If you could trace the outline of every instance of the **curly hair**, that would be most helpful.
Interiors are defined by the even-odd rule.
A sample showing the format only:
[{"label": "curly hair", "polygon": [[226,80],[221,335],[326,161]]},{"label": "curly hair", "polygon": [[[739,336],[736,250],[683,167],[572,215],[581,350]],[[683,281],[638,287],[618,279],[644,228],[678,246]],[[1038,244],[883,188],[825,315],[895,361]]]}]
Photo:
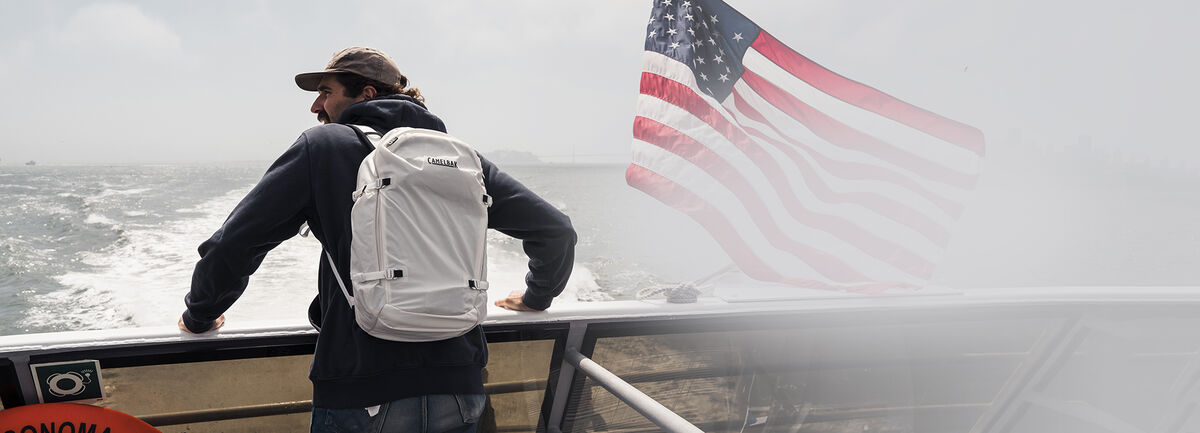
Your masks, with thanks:
[{"label": "curly hair", "polygon": [[356,74],[342,73],[334,74],[335,79],[345,88],[344,92],[344,96],[352,98],[360,96],[366,86],[373,86],[376,90],[376,97],[397,94],[401,94],[409,96],[421,102],[426,102],[418,88],[407,88],[408,82],[407,77],[401,74],[399,83],[388,84],[366,78]]}]

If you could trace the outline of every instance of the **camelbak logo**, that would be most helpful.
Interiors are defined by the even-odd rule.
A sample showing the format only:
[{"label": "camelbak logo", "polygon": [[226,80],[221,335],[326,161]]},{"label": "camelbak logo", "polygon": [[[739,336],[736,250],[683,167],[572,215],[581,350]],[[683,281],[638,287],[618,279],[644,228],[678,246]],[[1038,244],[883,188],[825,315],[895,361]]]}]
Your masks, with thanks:
[{"label": "camelbak logo", "polygon": [[457,161],[442,158],[428,157],[427,160],[428,163],[443,166],[457,168]]}]

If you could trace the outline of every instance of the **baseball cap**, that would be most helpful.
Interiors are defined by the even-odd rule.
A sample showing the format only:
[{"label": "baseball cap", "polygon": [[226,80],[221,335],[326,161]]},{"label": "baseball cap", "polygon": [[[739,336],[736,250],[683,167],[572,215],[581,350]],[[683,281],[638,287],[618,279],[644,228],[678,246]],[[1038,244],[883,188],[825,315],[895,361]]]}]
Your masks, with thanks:
[{"label": "baseball cap", "polygon": [[362,47],[351,47],[342,50],[335,54],[326,67],[324,71],[297,74],[294,81],[302,89],[308,91],[316,91],[320,80],[326,75],[332,73],[349,73],[380,82],[391,84],[400,82],[402,75],[393,60],[381,51],[372,48]]}]

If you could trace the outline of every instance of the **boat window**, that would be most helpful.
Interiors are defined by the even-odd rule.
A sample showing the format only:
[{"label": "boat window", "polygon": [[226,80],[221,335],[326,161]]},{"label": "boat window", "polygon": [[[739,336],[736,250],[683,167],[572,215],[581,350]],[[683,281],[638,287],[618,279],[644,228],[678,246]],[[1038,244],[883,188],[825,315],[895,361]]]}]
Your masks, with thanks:
[{"label": "boat window", "polygon": [[[172,431],[248,432],[273,431],[308,431],[312,390],[308,375],[312,355],[295,355],[198,362],[174,363],[101,369],[106,398],[93,404],[144,418],[156,426],[169,426]],[[479,431],[534,432],[541,420],[552,359],[555,359],[555,339],[489,342],[489,363],[484,373],[488,402]],[[191,419],[206,418],[204,422],[178,423],[180,417]],[[218,413],[199,413],[214,410]]]},{"label": "boat window", "polygon": [[542,414],[547,381],[554,352],[555,340],[536,340],[489,343],[489,361],[485,371],[485,389],[488,393],[488,404],[479,425],[479,432],[535,432]]},{"label": "boat window", "polygon": [[[152,365],[116,368],[103,368],[101,372],[107,398],[94,404],[138,416],[159,415],[213,409],[225,409],[248,406],[271,405],[287,402],[311,401],[312,384],[307,378],[312,355],[296,355],[273,357]],[[269,431],[308,431],[310,417],[308,413],[288,414],[200,423],[172,425],[171,431],[215,431],[238,432]]]},{"label": "boat window", "polygon": [[[1065,337],[1060,350],[1064,355],[1056,362],[1047,362],[996,418],[997,427],[1011,425],[1011,432],[1169,431],[1188,432],[1200,431],[1195,402],[1200,384],[1200,318],[1176,317],[1158,311],[1154,315],[1141,316],[1098,314],[1084,319]],[[1181,316],[1191,316],[1193,312],[1184,312]]]},{"label": "boat window", "polygon": [[[1032,319],[918,324],[894,323],[874,325],[707,332],[684,332],[656,335],[631,335],[597,338],[591,359],[702,429],[711,432],[774,431],[868,432],[879,431],[969,431],[1024,360],[1034,355],[1037,342],[1063,322],[1050,319]],[[585,432],[610,430],[653,431],[656,426],[588,378],[577,395],[572,396],[573,410],[568,411],[565,431]]]}]

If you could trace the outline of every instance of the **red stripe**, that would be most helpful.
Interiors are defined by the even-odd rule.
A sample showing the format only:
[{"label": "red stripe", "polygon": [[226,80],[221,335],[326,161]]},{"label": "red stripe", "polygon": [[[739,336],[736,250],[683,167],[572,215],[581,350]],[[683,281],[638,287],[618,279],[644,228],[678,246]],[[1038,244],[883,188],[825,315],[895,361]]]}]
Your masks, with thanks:
[{"label": "red stripe", "polygon": [[763,141],[773,143],[790,158],[799,168],[806,185],[821,200],[832,203],[851,203],[860,205],[913,230],[941,247],[945,247],[949,241],[949,231],[935,220],[897,201],[873,192],[837,192],[832,190],[819,175],[810,172],[814,171],[796,151],[756,130],[748,127],[747,132]]},{"label": "red stripe", "polygon": [[825,93],[851,104],[889,118],[969,150],[981,156],[984,152],[984,138],[982,132],[975,128],[944,117],[904,102],[876,89],[849,79],[827,69],[791,49],[764,31],[760,33],[751,46],[770,60],[793,75]]},{"label": "red stripe", "polygon": [[[840,282],[864,278],[849,266],[824,252],[812,248],[786,235],[772,218],[759,193],[739,171],[710,149],[689,136],[657,121],[639,116],[634,121],[634,134],[635,138],[651,143],[686,159],[719,181],[732,191],[770,243],[777,248],[788,252],[811,264],[829,279]],[[932,275],[933,264],[899,245],[878,236],[843,218],[816,213],[804,208],[794,195],[784,197],[784,205],[788,212],[797,222],[831,234],[873,257],[921,278],[928,278]]]},{"label": "red stripe", "polygon": [[686,214],[704,227],[717,241],[722,248],[745,274],[757,280],[785,283],[801,287],[824,290],[840,290],[860,292],[878,292],[890,289],[915,289],[919,287],[906,283],[890,283],[862,280],[843,285],[831,285],[814,280],[783,276],[760,258],[739,235],[733,224],[709,203],[686,188],[659,175],[651,170],[632,163],[627,169],[626,176],[628,184]]},{"label": "red stripe", "polygon": [[[886,182],[911,191],[925,198],[956,219],[962,213],[963,207],[960,203],[950,200],[930,191],[919,183],[905,176],[883,167],[852,162],[845,162],[832,159],[812,149],[802,142],[785,133],[771,123],[739,94],[738,90],[733,90],[734,104],[739,113],[768,127],[778,135],[782,137],[794,146],[804,150],[806,154],[816,159],[818,164],[836,177],[851,180],[868,180]],[[755,128],[742,125],[746,132],[774,145],[786,154],[799,166],[805,162],[791,146],[778,142]],[[911,211],[906,206],[904,210],[896,209],[887,213],[893,215],[907,214]],[[939,228],[940,224],[934,222]]]},{"label": "red stripe", "polygon": [[843,192],[833,191],[819,175],[806,173],[816,171],[794,150],[759,131],[748,128],[748,132],[761,140],[775,144],[798,166],[805,183],[817,198],[826,202],[859,205],[883,217],[905,226],[941,247],[945,247],[949,241],[949,231],[934,219],[898,201],[878,193],[861,191]]},{"label": "red stripe", "polygon": [[807,127],[814,133],[834,145],[876,156],[894,165],[903,167],[928,179],[962,188],[972,188],[975,182],[976,175],[963,173],[926,159],[850,127],[814,108],[747,69],[741,79],[773,106]]},{"label": "red stripe", "polygon": [[[801,204],[778,163],[742,130],[728,121],[688,86],[653,73],[645,72],[642,76],[641,90],[642,94],[658,98],[683,109],[705,122],[731,142],[750,158],[767,178],[780,201],[791,216],[796,220],[842,239],[876,259],[889,263],[913,275],[925,278],[931,275],[934,265],[929,261],[894,243],[858,226],[852,222],[838,217],[819,214],[808,210]],[[714,158],[726,166],[729,174],[745,187],[744,192],[738,191],[739,198],[750,193],[758,200],[758,194],[741,175],[718,156],[712,153]],[[635,122],[635,137],[639,132],[640,116]],[[729,185],[727,178],[714,174],[714,177]],[[691,155],[679,154],[684,158],[692,160]],[[697,142],[696,147],[711,151]],[[659,143],[649,139],[643,140],[655,144]],[[690,153],[699,150],[689,149],[684,151]],[[706,170],[706,166],[693,161]]]}]

